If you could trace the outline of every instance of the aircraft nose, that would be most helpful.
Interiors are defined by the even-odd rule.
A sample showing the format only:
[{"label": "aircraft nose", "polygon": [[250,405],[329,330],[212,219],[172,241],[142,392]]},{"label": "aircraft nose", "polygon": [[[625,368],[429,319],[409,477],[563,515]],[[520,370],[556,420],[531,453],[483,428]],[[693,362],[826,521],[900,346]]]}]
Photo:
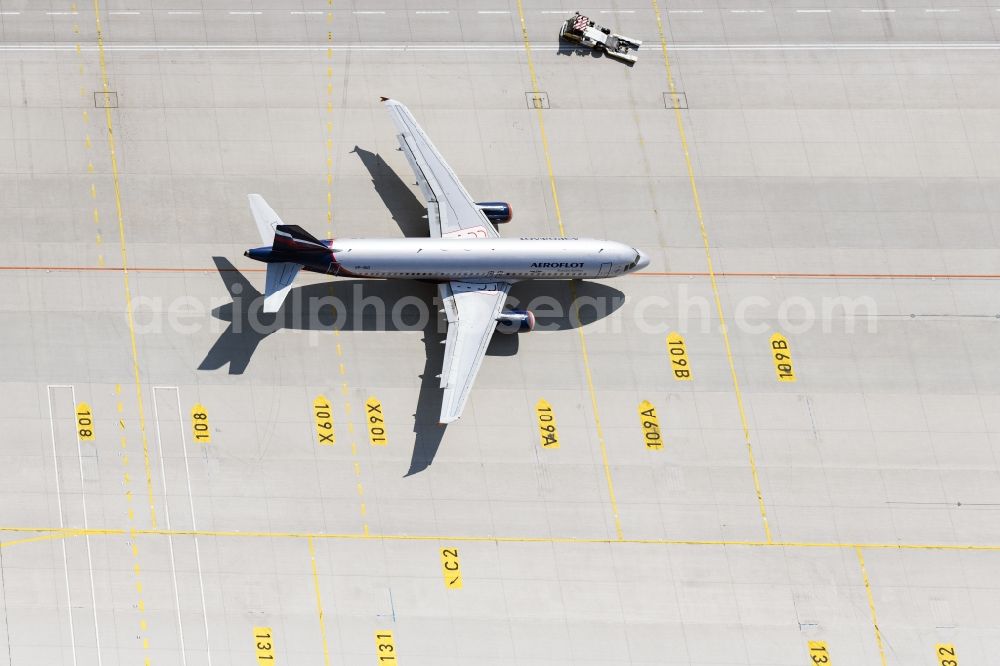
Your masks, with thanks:
[{"label": "aircraft nose", "polygon": [[640,250],[636,250],[639,255],[639,260],[635,267],[635,270],[641,270],[645,268],[649,265],[650,261],[649,256]]}]

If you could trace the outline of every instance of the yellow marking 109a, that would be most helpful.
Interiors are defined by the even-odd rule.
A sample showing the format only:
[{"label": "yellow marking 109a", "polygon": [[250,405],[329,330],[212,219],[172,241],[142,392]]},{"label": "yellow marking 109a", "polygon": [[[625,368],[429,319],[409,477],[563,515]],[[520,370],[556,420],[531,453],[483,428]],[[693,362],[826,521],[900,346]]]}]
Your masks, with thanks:
[{"label": "yellow marking 109a", "polygon": [[315,426],[319,445],[332,446],[335,442],[335,437],[331,407],[329,402],[325,396],[319,394],[314,401],[313,406],[313,411]]},{"label": "yellow marking 109a", "polygon": [[542,448],[559,448],[560,445],[554,416],[554,412],[550,404],[546,400],[542,399],[535,405],[536,416]]},{"label": "yellow marking 109a", "polygon": [[272,639],[272,631],[270,627],[254,627],[253,631],[257,657],[259,664],[274,664],[274,657]]},{"label": "yellow marking 109a", "polygon": [[207,444],[211,442],[211,437],[206,407],[199,403],[192,408],[191,414],[193,434],[194,438],[197,442]]},{"label": "yellow marking 109a", "polygon": [[823,641],[809,641],[808,644],[811,663],[817,665],[830,665],[831,663],[829,654],[826,643]]},{"label": "yellow marking 109a", "polygon": [[643,401],[639,406],[638,411],[644,439],[646,447],[652,449],[661,449],[663,444],[658,417],[657,418],[655,407],[648,401]]},{"label": "yellow marking 109a", "polygon": [[667,345],[668,353],[674,378],[679,381],[691,381],[693,377],[686,350],[686,345],[683,337],[675,332],[671,332],[667,338]]},{"label": "yellow marking 109a", "polygon": [[382,404],[376,397],[372,396],[366,402],[366,413],[370,443],[374,446],[387,446],[387,441],[384,417],[382,408]]},{"label": "yellow marking 109a", "polygon": [[953,644],[937,644],[935,647],[935,651],[939,666],[958,666],[957,653]]},{"label": "yellow marking 109a", "polygon": [[779,333],[775,333],[770,339],[770,343],[772,352],[772,359],[774,363],[778,381],[781,382],[795,382],[796,378],[794,373],[788,340],[784,336]]},{"label": "yellow marking 109a", "polygon": [[95,438],[94,431],[93,416],[89,404],[82,402],[76,406],[76,421],[78,437],[82,441],[93,441]]},{"label": "yellow marking 109a", "polygon": [[375,639],[378,661],[379,664],[397,664],[398,662],[395,653],[394,638],[391,630],[380,630],[375,633]]},{"label": "yellow marking 109a", "polygon": [[462,589],[462,579],[460,571],[458,555],[458,550],[454,548],[441,548],[441,558],[445,584],[448,589]]}]

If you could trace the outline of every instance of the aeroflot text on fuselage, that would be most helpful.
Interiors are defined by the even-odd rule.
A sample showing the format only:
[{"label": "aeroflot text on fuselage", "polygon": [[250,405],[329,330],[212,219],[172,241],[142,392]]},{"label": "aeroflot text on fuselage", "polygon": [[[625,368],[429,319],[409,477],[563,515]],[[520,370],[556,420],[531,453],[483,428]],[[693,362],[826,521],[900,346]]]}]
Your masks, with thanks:
[{"label": "aeroflot text on fuselage", "polygon": [[572,263],[562,262],[544,262],[540,263],[536,262],[531,264],[531,268],[582,268],[585,264],[582,262],[576,262]]}]

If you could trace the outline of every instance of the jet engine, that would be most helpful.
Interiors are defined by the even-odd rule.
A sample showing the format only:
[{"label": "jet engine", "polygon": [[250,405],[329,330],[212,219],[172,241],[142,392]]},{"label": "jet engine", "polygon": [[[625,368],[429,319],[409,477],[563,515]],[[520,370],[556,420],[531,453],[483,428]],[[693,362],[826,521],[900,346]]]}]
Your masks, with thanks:
[{"label": "jet engine", "polygon": [[505,333],[519,333],[532,331],[535,325],[535,315],[530,311],[513,310],[500,313],[497,318],[498,326],[498,331]]},{"label": "jet engine", "polygon": [[512,218],[512,208],[510,204],[505,202],[476,202],[476,205],[483,211],[486,216],[492,223],[497,224],[510,222]]}]

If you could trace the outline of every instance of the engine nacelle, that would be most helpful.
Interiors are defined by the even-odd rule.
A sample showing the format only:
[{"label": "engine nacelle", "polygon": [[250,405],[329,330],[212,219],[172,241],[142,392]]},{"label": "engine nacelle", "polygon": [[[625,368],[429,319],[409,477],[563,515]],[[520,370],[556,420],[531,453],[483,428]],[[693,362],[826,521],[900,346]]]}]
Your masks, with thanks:
[{"label": "engine nacelle", "polygon": [[511,222],[512,217],[512,208],[510,204],[505,202],[476,202],[476,204],[484,213],[489,220],[495,224]]},{"label": "engine nacelle", "polygon": [[505,333],[519,333],[532,331],[535,325],[535,316],[531,311],[511,310],[499,314],[497,318],[498,326],[498,331]]}]

